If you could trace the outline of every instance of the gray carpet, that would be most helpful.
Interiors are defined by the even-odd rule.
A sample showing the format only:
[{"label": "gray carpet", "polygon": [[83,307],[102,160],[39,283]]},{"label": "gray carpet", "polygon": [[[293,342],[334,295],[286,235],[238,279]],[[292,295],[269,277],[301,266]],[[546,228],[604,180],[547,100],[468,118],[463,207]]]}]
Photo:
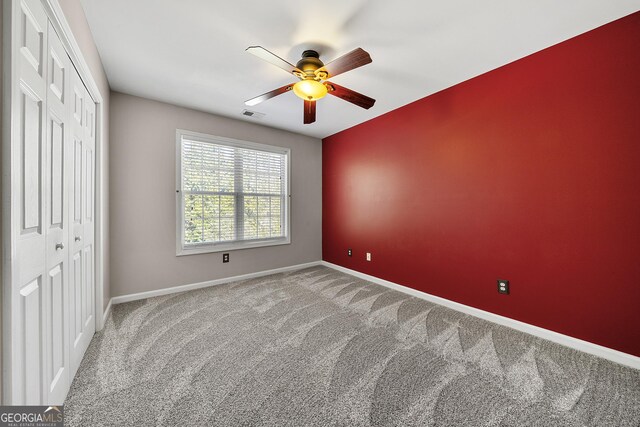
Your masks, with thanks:
[{"label": "gray carpet", "polygon": [[131,426],[540,426],[640,426],[640,371],[627,368],[325,268],[313,268],[114,306],[105,329],[94,337],[65,402],[66,424],[74,426],[126,425]]}]

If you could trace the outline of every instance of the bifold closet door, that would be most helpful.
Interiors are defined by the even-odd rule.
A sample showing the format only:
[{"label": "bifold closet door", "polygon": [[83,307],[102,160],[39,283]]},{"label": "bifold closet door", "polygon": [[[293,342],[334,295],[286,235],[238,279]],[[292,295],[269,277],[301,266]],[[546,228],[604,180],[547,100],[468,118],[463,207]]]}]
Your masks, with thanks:
[{"label": "bifold closet door", "polygon": [[15,4],[12,17],[13,25],[18,26],[19,39],[14,41],[13,48],[16,54],[18,81],[13,83],[18,96],[12,99],[12,110],[18,112],[13,124],[15,131],[11,144],[11,156],[12,178],[11,183],[12,199],[11,240],[15,247],[11,287],[11,396],[13,404],[37,405],[48,399],[46,375],[42,361],[46,359],[44,352],[47,331],[44,330],[44,311],[48,303],[44,289],[50,281],[46,266],[46,256],[47,249],[46,234],[50,221],[45,208],[45,195],[47,190],[45,169],[47,154],[43,142],[47,140],[46,123],[47,68],[47,18],[38,0],[26,0]]},{"label": "bifold closet door", "polygon": [[70,71],[74,70],[63,46],[52,26],[48,23],[46,122],[45,155],[46,161],[44,170],[46,197],[45,201],[46,249],[45,253],[46,265],[45,285],[43,289],[43,341],[44,347],[43,358],[47,403],[62,403],[70,386],[68,317],[69,311],[69,221],[68,214],[69,174],[67,170],[69,163],[69,109],[68,100]]},{"label": "bifold closet door", "polygon": [[95,142],[95,105],[75,69],[71,76],[72,110],[70,124],[72,160],[70,164],[71,168],[70,216],[72,224],[70,238],[71,273],[70,288],[70,339],[71,376],[75,375],[85,352],[95,331],[94,294],[94,212]]},{"label": "bifold closet door", "polygon": [[96,107],[47,16],[40,0],[20,0],[12,3],[12,34],[18,34],[12,41],[12,57],[16,62],[16,79],[12,97],[11,182],[11,221],[10,376],[2,378],[10,380],[10,403],[15,405],[62,404],[78,367],[95,331],[94,289],[94,212]]}]

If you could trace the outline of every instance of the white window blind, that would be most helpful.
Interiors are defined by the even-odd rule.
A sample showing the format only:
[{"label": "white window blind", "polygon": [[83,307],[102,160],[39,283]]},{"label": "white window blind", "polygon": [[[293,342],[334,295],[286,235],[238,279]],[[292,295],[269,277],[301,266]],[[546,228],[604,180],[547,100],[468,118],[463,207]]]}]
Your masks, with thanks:
[{"label": "white window blind", "polygon": [[203,252],[288,243],[288,171],[289,151],[281,148],[211,136],[178,131],[179,161],[179,215],[178,233],[180,238],[178,254]]}]

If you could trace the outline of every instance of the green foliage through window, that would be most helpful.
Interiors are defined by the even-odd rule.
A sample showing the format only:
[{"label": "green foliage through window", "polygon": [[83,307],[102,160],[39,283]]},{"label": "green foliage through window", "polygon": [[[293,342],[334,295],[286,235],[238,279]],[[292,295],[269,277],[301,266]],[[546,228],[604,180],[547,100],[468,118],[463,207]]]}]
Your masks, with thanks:
[{"label": "green foliage through window", "polygon": [[183,227],[183,245],[196,245],[240,241],[281,238],[285,237],[286,175],[288,156],[285,154],[188,139],[183,136],[181,148]]}]

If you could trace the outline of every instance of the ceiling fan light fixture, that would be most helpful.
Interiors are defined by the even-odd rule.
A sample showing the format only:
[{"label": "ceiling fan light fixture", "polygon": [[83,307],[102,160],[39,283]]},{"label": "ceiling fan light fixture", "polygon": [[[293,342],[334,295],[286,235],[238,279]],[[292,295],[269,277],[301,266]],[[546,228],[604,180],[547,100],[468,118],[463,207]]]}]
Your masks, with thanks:
[{"label": "ceiling fan light fixture", "polygon": [[316,80],[312,79],[305,79],[298,82],[293,85],[293,92],[299,97],[304,100],[309,101],[314,101],[322,98],[327,95],[328,90],[324,84]]},{"label": "ceiling fan light fixture", "polygon": [[296,96],[304,100],[304,107],[303,124],[310,124],[316,121],[316,101],[324,97],[329,93],[334,96],[365,109],[369,109],[375,104],[375,100],[352,90],[325,80],[372,62],[370,55],[361,48],[357,48],[325,65],[319,58],[318,52],[313,50],[306,50],[302,53],[302,57],[295,66],[287,61],[260,46],[250,46],[246,50],[256,56],[292,74],[302,80],[294,84],[286,85],[245,101],[245,105],[252,106],[290,91],[294,92]]}]

